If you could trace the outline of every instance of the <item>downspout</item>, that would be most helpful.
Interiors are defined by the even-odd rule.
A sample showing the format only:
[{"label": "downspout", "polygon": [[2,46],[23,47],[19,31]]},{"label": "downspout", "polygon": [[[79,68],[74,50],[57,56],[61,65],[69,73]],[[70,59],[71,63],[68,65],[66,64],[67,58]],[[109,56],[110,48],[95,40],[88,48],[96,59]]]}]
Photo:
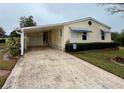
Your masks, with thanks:
[{"label": "downspout", "polygon": [[21,35],[20,40],[21,40],[20,45],[21,45],[20,49],[21,51],[21,55],[25,54],[24,53],[24,32],[22,28],[21,31],[21,32],[16,31],[16,33]]}]

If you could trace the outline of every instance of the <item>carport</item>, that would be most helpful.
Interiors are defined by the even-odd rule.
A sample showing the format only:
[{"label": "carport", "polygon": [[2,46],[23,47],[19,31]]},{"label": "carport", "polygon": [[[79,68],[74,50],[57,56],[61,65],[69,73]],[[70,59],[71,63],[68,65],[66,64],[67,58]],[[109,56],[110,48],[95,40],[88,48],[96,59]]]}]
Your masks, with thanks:
[{"label": "carport", "polygon": [[23,55],[25,50],[26,50],[30,47],[35,47],[39,46],[40,47],[45,46],[43,47],[47,46],[59,48],[61,47],[62,40],[62,36],[60,39],[59,34],[61,33],[62,29],[62,25],[58,24],[60,25],[47,25],[39,26],[29,27],[21,28],[21,34],[20,32],[21,36],[21,55]]}]

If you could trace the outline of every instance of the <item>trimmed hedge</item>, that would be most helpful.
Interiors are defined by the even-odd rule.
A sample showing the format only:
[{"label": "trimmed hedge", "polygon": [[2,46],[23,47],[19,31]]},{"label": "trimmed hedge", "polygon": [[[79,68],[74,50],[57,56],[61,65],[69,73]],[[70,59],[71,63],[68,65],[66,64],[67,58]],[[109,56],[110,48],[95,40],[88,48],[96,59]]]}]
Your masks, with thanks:
[{"label": "trimmed hedge", "polygon": [[[65,51],[70,52],[79,51],[88,50],[99,49],[112,48],[117,48],[119,44],[117,43],[112,42],[108,43],[69,43],[65,45]],[[77,44],[75,45],[77,46],[75,50],[73,48],[73,44]]]}]

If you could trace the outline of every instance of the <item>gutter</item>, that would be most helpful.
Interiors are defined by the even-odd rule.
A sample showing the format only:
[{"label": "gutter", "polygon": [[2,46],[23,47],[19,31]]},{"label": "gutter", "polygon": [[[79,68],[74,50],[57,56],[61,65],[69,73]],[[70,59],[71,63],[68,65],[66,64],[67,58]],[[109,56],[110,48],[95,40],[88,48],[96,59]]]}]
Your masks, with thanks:
[{"label": "gutter", "polygon": [[21,40],[20,45],[21,43],[20,51],[21,49],[21,55],[25,54],[24,53],[24,33],[22,28],[21,31],[21,32],[16,31],[16,33],[21,35],[20,40]]},{"label": "gutter", "polygon": [[22,32],[15,31],[17,32],[16,33],[21,35],[23,31],[23,29],[22,28],[17,30],[21,30]]},{"label": "gutter", "polygon": [[16,33],[21,35],[23,33],[16,31]]}]

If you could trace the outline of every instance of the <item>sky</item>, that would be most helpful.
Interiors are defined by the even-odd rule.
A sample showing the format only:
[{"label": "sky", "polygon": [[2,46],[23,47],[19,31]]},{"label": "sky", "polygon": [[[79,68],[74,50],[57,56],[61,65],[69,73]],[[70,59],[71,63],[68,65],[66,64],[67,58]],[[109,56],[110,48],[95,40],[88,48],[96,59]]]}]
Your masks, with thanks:
[{"label": "sky", "polygon": [[35,21],[36,21],[37,25],[41,25],[50,24],[58,23],[75,20],[75,19],[79,19],[87,17],[92,17],[112,27],[112,31],[121,31],[121,29],[124,29],[124,18],[119,14],[111,15],[104,9],[106,8],[102,6],[98,6],[98,4],[94,4],[90,3],[88,4],[84,3],[74,4],[69,4],[65,3],[61,4],[54,3],[50,4],[42,3],[17,3],[11,4],[10,3],[2,4],[1,2],[0,7],[0,25],[6,32],[6,34],[10,34],[15,28],[19,27],[19,18],[22,16],[28,16],[32,15],[33,16]]}]

